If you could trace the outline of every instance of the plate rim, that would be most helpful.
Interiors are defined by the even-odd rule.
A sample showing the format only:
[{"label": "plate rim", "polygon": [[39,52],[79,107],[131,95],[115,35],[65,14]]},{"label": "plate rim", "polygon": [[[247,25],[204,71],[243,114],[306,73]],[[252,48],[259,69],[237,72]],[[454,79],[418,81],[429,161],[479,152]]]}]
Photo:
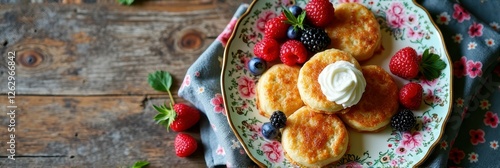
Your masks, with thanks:
[{"label": "plate rim", "polygon": [[[244,13],[238,18],[236,22],[229,38],[224,49],[221,72],[220,80],[223,103],[224,103],[224,110],[226,114],[227,121],[233,133],[241,144],[248,157],[255,163],[260,167],[266,167],[266,165],[253,156],[246,145],[233,124],[231,117],[231,114],[228,109],[228,105],[224,88],[225,72],[227,60],[228,55],[230,46],[236,35],[236,31],[244,18],[252,12],[250,12],[255,6],[255,4],[260,0],[253,0]],[[443,121],[439,136],[431,145],[426,153],[413,167],[417,167],[421,165],[431,154],[434,150],[436,146],[442,138],[448,121],[451,113],[452,113],[453,97],[453,74],[452,67],[449,67],[449,72],[450,78],[449,82],[450,88],[448,92],[451,100],[449,100],[448,111]],[[448,62],[448,66],[452,66],[452,62],[447,49],[442,32],[437,25],[428,11],[421,5],[414,0],[402,0],[405,1],[409,1],[415,6],[426,13],[427,17],[436,30],[441,42],[441,44],[443,47],[444,53]],[[296,0],[291,0],[291,4],[296,4]]]}]

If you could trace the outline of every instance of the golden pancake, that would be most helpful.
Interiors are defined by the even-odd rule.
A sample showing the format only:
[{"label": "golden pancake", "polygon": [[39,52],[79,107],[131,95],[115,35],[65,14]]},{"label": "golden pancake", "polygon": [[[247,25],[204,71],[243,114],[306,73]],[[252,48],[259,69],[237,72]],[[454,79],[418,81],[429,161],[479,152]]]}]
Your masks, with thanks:
[{"label": "golden pancake", "polygon": [[296,66],[290,66],[283,64],[277,64],[268,69],[259,79],[257,86],[257,91],[256,95],[257,103],[257,107],[261,115],[268,117],[270,117],[274,111],[279,110],[285,113],[286,116],[288,116],[304,105],[300,97],[297,86],[298,76],[300,67]]},{"label": "golden pancake", "polygon": [[381,43],[381,35],[380,26],[372,12],[363,5],[356,3],[341,3],[335,7],[335,15],[331,24],[325,28],[327,33],[331,39],[331,43],[329,47],[339,49],[348,52],[359,61],[367,60],[372,57],[375,51],[378,50]]},{"label": "golden pancake", "polygon": [[318,82],[318,77],[321,72],[326,66],[335,62],[343,60],[352,63],[357,69],[362,70],[359,64],[354,57],[353,57],[348,53],[340,50],[334,49],[329,49],[322,52],[317,53],[306,62],[300,70],[298,81],[298,88],[299,92],[304,104],[308,106],[314,110],[321,113],[333,113],[346,112],[350,108],[344,109],[343,106],[332,101],[327,100],[326,96],[322,92],[320,85]]},{"label": "golden pancake", "polygon": [[362,71],[366,81],[366,87],[360,102],[352,107],[348,113],[338,115],[347,125],[356,130],[362,132],[376,132],[384,129],[390,122],[392,116],[397,113],[398,107],[398,88],[392,77],[383,69],[376,65],[362,66]]},{"label": "golden pancake", "polygon": [[349,138],[347,130],[345,126],[339,118],[334,114],[323,114],[312,111],[309,107],[306,106],[301,108],[288,117],[286,125],[282,133],[281,143],[286,157],[293,163],[302,167],[321,167],[332,163],[341,159],[346,152],[348,147]]}]

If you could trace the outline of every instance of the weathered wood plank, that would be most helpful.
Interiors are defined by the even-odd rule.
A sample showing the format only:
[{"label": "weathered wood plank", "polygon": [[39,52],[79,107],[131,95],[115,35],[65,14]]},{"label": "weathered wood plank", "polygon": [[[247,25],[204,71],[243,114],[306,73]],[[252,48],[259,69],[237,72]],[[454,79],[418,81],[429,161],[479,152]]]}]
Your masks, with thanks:
[{"label": "weathered wood plank", "polygon": [[[159,104],[169,99],[158,97],[148,98],[140,96],[19,96],[15,98],[17,107],[15,115],[15,147],[16,153],[15,162],[5,157],[9,155],[7,149],[6,142],[10,141],[8,127],[10,118],[4,113],[0,119],[0,149],[0,167],[11,167],[14,163],[18,167],[110,167],[128,167],[138,160],[149,160],[152,167],[162,167],[166,165],[178,167],[204,167],[203,149],[199,148],[190,158],[177,158],[174,151],[174,140],[176,132],[167,132],[164,127],[155,124],[152,117],[156,114],[151,104]],[[200,141],[198,125],[186,131]],[[5,99],[0,99],[0,104],[9,104]],[[176,101],[184,102],[180,98]]]},{"label": "weathered wood plank", "polygon": [[[2,57],[0,61],[0,79],[7,79],[6,58],[7,52],[16,51],[16,85],[18,94],[63,95],[105,95],[128,94],[133,95],[158,94],[147,85],[146,79],[147,74],[156,70],[166,70],[172,73],[176,80],[181,80],[187,69],[224,28],[241,1],[236,2],[202,1],[191,1],[187,2],[179,1],[165,1],[166,5],[195,3],[184,7],[185,11],[151,10],[140,5],[132,7],[109,5],[40,5],[34,4],[27,7],[13,6],[0,8],[0,15],[4,17],[0,21],[0,42],[6,45],[0,45],[0,53]],[[0,93],[5,93],[8,88],[0,86]],[[209,4],[207,8],[195,8],[199,5],[203,6]],[[174,85],[173,90],[178,89],[179,85]]]}]

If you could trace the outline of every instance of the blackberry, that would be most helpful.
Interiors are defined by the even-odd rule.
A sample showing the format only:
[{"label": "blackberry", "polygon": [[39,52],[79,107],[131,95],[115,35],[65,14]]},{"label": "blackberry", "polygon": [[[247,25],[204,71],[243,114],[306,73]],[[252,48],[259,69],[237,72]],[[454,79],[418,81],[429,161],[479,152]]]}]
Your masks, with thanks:
[{"label": "blackberry", "polygon": [[270,121],[271,123],[274,127],[280,129],[278,128],[283,128],[286,124],[286,120],[287,120],[286,116],[283,112],[278,110],[279,111],[274,111],[270,118]]},{"label": "blackberry", "polygon": [[408,131],[412,129],[416,124],[416,119],[412,111],[411,111],[407,109],[402,109],[395,115],[391,118],[391,126],[395,129],[399,131]]},{"label": "blackberry", "polygon": [[300,40],[309,51],[315,53],[325,50],[330,44],[331,40],[325,30],[318,28],[311,27],[307,27],[302,30]]}]

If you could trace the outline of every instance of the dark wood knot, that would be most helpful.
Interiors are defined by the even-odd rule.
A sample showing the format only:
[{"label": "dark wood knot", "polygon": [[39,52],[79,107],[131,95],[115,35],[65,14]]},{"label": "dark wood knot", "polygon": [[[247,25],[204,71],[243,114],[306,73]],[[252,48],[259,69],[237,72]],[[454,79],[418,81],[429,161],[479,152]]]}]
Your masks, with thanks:
[{"label": "dark wood knot", "polygon": [[22,65],[26,67],[35,67],[39,65],[43,60],[43,55],[40,53],[36,51],[32,50],[28,50],[21,53],[18,57],[18,62]]},{"label": "dark wood knot", "polygon": [[179,46],[180,46],[181,49],[186,50],[194,50],[198,49],[202,47],[203,39],[203,34],[197,31],[188,31],[181,37]]}]

